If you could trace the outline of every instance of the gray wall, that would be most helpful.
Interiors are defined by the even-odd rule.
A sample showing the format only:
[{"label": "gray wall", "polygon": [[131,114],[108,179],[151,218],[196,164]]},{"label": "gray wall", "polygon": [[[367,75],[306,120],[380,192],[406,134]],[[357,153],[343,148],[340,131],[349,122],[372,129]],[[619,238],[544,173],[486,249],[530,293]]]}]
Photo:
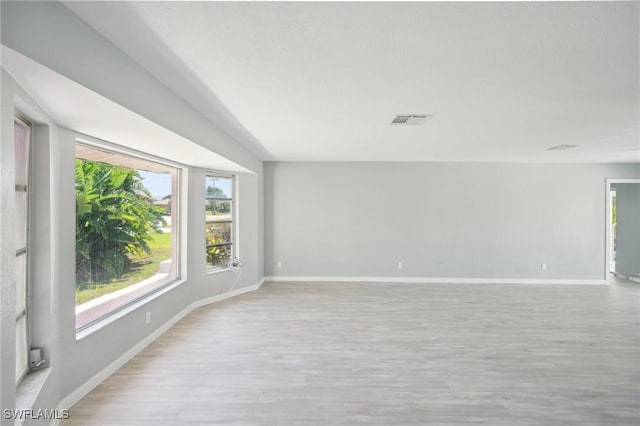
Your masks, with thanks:
[{"label": "gray wall", "polygon": [[[51,183],[49,158],[53,156],[50,150],[50,142],[57,137],[55,125],[47,119],[46,114],[32,102],[28,96],[3,69],[2,74],[2,105],[1,116],[2,140],[0,152],[0,194],[2,198],[0,220],[0,240],[9,247],[0,251],[0,268],[3,272],[0,286],[2,293],[0,310],[2,314],[2,327],[0,331],[0,382],[2,386],[0,393],[1,408],[12,407],[15,395],[14,377],[15,373],[15,273],[15,253],[13,225],[14,219],[14,180],[13,121],[16,109],[33,121],[32,170],[39,171],[33,175],[31,188],[32,208],[30,222],[30,280],[44,283],[31,288],[30,339],[34,347],[41,347],[51,371],[41,393],[41,407],[55,407],[59,400],[59,377],[60,365],[55,362],[59,359],[59,347],[57,343],[57,323],[51,320],[56,309],[54,296],[57,286],[54,280],[56,266],[51,249],[53,231],[50,226],[57,216],[50,199]],[[4,424],[14,424],[3,416],[0,421]],[[34,316],[33,311],[39,312]]]},{"label": "gray wall", "polygon": [[[435,163],[302,163],[273,162],[265,164],[265,276],[482,278],[529,279],[604,279],[606,177],[640,177],[640,165]],[[276,261],[282,261],[282,269],[276,269]],[[541,270],[541,263],[547,263],[547,272]],[[398,269],[397,261],[403,261],[403,269]]]},{"label": "gray wall", "polygon": [[[15,251],[12,228],[14,208],[13,163],[13,117],[16,110],[26,113],[37,124],[39,132],[47,144],[38,159],[33,181],[41,185],[34,195],[42,219],[47,208],[50,214],[39,226],[35,240],[38,245],[36,267],[41,269],[34,274],[33,333],[34,345],[42,346],[50,361],[51,372],[33,408],[55,408],[58,403],[192,303],[228,291],[238,275],[233,271],[205,274],[204,203],[204,169],[186,167],[183,194],[182,260],[185,282],[136,310],[128,313],[81,340],[76,340],[74,317],[75,266],[74,241],[75,228],[74,169],[75,131],[58,127],[35,104],[33,94],[26,94],[2,69],[2,143],[0,151],[0,263],[2,324],[0,331],[0,404],[3,409],[14,407],[15,331]],[[226,135],[182,99],[162,85],[151,75],[58,3],[2,2],[1,6],[3,44],[147,118],[245,167],[254,173],[238,174],[239,248],[244,270],[235,289],[257,284],[263,277],[262,161]],[[145,326],[144,313],[152,311],[152,323]],[[0,424],[14,424],[2,416]]]},{"label": "gray wall", "polygon": [[616,260],[615,269],[617,273],[624,274],[640,275],[640,183],[615,183],[616,195],[617,217],[616,231],[617,235],[616,240]]},{"label": "gray wall", "polygon": [[3,44],[140,115],[253,171],[261,169],[261,161],[255,155],[208,120],[195,108],[164,85],[156,78],[60,3],[56,1],[1,1],[2,14],[1,39]]},{"label": "gray wall", "polygon": [[[13,137],[13,126],[6,125],[4,118],[4,111],[13,108],[13,95],[10,84],[10,79],[3,68],[2,72],[1,91],[3,121],[0,127],[2,140],[0,146],[0,320],[0,410],[12,406],[15,395],[15,344],[10,342],[15,342],[15,285],[8,285],[15,282],[15,236],[14,232],[15,214],[15,203],[14,184],[15,174],[14,147],[12,143]],[[7,420],[0,420],[2,425],[9,424]]]}]

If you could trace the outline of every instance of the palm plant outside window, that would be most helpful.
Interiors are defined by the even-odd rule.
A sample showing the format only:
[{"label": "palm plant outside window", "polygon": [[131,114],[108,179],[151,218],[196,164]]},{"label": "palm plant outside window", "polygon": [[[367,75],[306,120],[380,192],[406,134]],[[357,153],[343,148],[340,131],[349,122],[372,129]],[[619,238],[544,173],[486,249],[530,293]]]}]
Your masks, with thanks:
[{"label": "palm plant outside window", "polygon": [[84,144],[76,144],[75,192],[76,196],[76,327],[81,329],[140,299],[178,279],[177,193],[179,170],[169,165]]}]

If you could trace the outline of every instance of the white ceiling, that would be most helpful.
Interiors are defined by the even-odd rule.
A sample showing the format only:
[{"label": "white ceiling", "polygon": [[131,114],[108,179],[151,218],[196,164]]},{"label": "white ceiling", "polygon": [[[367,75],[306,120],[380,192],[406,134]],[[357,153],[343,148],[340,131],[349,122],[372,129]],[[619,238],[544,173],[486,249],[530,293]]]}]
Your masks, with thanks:
[{"label": "white ceiling", "polygon": [[183,164],[204,168],[243,172],[249,172],[247,169],[135,113],[5,46],[2,46],[2,65],[43,110],[59,125],[86,135],[142,152],[152,152],[159,157]]},{"label": "white ceiling", "polygon": [[[639,4],[635,2],[476,3],[192,2],[65,2],[65,5],[209,117],[213,121],[264,159],[326,161],[573,161],[580,162],[629,161],[640,162]],[[422,126],[390,126],[394,114],[429,113],[434,116]],[[546,148],[562,144],[579,145],[575,149],[548,152]]]}]

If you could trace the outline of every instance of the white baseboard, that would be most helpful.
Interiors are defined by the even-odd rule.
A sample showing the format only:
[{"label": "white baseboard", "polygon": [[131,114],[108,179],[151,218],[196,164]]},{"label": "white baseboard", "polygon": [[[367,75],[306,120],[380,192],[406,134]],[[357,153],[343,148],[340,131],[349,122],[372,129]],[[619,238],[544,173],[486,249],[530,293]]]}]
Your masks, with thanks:
[{"label": "white baseboard", "polygon": [[613,272],[610,273],[615,277],[619,279],[632,281],[638,283],[640,283],[640,276],[638,275],[630,275]]},{"label": "white baseboard", "polygon": [[317,276],[269,276],[264,279],[265,281],[276,282],[356,282],[379,283],[412,283],[435,284],[527,284],[582,285],[606,285],[607,281],[603,279],[528,279],[515,278],[513,279],[497,278],[472,278],[420,277],[343,277],[329,276],[325,277]]},{"label": "white baseboard", "polygon": [[[69,409],[100,384],[124,365],[188,314],[195,309],[200,307],[259,289],[265,281],[264,277],[257,284],[240,288],[236,290],[193,302],[188,306],[166,322],[113,362],[90,379],[73,392],[64,398],[58,405],[58,410]],[[60,423],[60,419],[51,421],[51,426],[56,426]]]},{"label": "white baseboard", "polygon": [[192,303],[189,307],[190,308],[189,312],[192,310],[202,306],[217,302],[239,295],[259,289],[261,287],[265,280],[263,277],[262,280],[254,285],[240,288],[233,291],[224,293],[204,299],[199,300]]}]

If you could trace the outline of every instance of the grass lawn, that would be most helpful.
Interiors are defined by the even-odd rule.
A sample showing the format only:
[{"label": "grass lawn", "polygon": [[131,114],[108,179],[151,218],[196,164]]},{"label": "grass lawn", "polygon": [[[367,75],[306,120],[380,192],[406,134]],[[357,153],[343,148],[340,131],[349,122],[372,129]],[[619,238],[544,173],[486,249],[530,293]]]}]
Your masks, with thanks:
[{"label": "grass lawn", "polygon": [[171,258],[171,233],[163,233],[161,234],[155,234],[149,242],[151,250],[151,254],[146,254],[132,258],[132,264],[130,269],[118,279],[115,279],[110,282],[101,284],[94,284],[89,287],[81,289],[76,288],[76,306],[101,296],[129,286],[135,284],[156,274],[158,270],[160,262],[167,260]]}]

